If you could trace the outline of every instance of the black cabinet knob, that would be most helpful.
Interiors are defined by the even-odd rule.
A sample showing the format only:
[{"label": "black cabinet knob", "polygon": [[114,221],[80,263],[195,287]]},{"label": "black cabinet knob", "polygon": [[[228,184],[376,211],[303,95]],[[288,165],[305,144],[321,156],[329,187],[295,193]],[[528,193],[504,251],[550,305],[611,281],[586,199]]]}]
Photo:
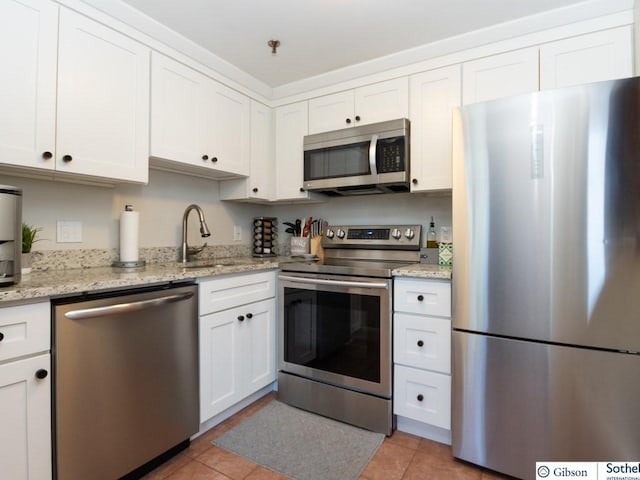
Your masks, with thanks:
[{"label": "black cabinet knob", "polygon": [[242,315],[241,315],[236,318],[240,321],[244,321],[244,318],[246,318]]},{"label": "black cabinet knob", "polygon": [[412,184],[416,185],[418,184],[418,180],[415,178],[412,179]]},{"label": "black cabinet knob", "polygon": [[418,301],[422,302],[424,299],[423,295],[418,295],[417,298]]},{"label": "black cabinet knob", "polygon": [[247,319],[251,319],[253,316],[253,314],[251,313],[247,313],[246,316]]},{"label": "black cabinet knob", "polygon": [[350,124],[351,123],[351,119],[350,118],[346,118],[346,120],[345,120],[347,124]]},{"label": "black cabinet knob", "polygon": [[214,164],[215,163],[218,161],[217,157],[212,157],[211,160]]},{"label": "black cabinet knob", "polygon": [[424,399],[423,395],[421,394],[420,393],[417,397],[417,400],[420,402],[422,402]]},{"label": "black cabinet knob", "polygon": [[422,340],[418,340],[417,345],[419,346],[417,347],[422,347],[424,346],[424,342]]},{"label": "black cabinet knob", "polygon": [[47,159],[47,160],[52,158],[53,154],[49,151],[46,151],[42,153],[42,158]]},{"label": "black cabinet knob", "polygon": [[355,118],[356,121],[360,121],[361,117],[358,115],[356,115]]},{"label": "black cabinet knob", "polygon": [[300,187],[299,191],[301,192],[305,192],[305,189],[301,187]]},{"label": "black cabinet knob", "polygon": [[202,160],[206,160],[205,161],[209,159],[208,154],[207,156],[206,154],[202,156]]},{"label": "black cabinet knob", "polygon": [[72,156],[70,155],[64,155],[62,158],[63,161],[66,162],[71,162],[72,160]]},{"label": "black cabinet knob", "polygon": [[39,379],[43,379],[47,377],[48,375],[48,371],[44,369],[39,369],[38,371],[37,369],[35,376]]},{"label": "black cabinet knob", "polygon": [[258,188],[256,187],[255,187],[252,189],[253,193],[257,193],[258,192]]},{"label": "black cabinet knob", "polygon": [[1,331],[0,333],[0,340],[1,342],[4,338],[4,335]]}]

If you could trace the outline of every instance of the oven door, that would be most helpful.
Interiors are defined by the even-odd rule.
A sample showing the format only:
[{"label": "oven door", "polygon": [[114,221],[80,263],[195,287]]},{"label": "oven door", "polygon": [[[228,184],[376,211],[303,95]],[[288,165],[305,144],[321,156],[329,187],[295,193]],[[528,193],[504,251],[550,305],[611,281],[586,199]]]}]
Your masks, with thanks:
[{"label": "oven door", "polygon": [[279,367],[281,371],[323,382],[391,399],[391,279],[386,279],[314,274],[309,275],[284,273],[279,276]]}]

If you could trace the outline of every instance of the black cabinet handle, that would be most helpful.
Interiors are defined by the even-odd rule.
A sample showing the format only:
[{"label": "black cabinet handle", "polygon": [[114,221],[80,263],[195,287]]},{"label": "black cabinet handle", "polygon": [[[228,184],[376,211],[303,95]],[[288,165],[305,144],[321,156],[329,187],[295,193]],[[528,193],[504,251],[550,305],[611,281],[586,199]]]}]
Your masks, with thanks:
[{"label": "black cabinet handle", "polygon": [[209,159],[208,154],[207,156],[206,154],[202,156],[202,160],[206,160],[205,161]]},{"label": "black cabinet handle", "polygon": [[418,180],[415,178],[412,179],[412,184],[416,185],[418,184]]},{"label": "black cabinet handle", "polygon": [[47,377],[48,375],[48,371],[44,369],[39,369],[38,371],[37,369],[35,376],[39,379],[43,379]]},{"label": "black cabinet handle", "polygon": [[252,189],[253,193],[257,193],[258,192],[258,188],[256,187],[255,187]]},{"label": "black cabinet handle", "polygon": [[299,191],[301,192],[305,192],[305,189],[301,187],[300,187]]},{"label": "black cabinet handle", "polygon": [[358,115],[356,115],[355,118],[356,121],[360,121],[361,117]]},{"label": "black cabinet handle", "polygon": [[212,157],[211,160],[214,164],[215,163],[218,161],[217,157]]},{"label": "black cabinet handle", "polygon": [[424,346],[424,342],[422,340],[418,340],[417,345],[419,346],[417,347],[422,347]]},{"label": "black cabinet handle", "polygon": [[246,316],[247,319],[251,319],[253,316],[253,314],[251,313],[247,313]]},{"label": "black cabinet handle", "polygon": [[62,158],[63,161],[66,162],[71,162],[72,160],[72,156],[70,155],[64,155]]},{"label": "black cabinet handle", "polygon": [[52,158],[53,154],[49,151],[44,151],[42,155],[42,158],[47,159],[47,160]]},{"label": "black cabinet handle", "polygon": [[351,123],[351,119],[350,118],[346,118],[346,120],[345,120],[347,124],[350,124]]},{"label": "black cabinet handle", "polygon": [[420,393],[417,397],[417,400],[420,402],[422,402],[424,399],[423,395],[421,394]]},{"label": "black cabinet handle", "polygon": [[0,333],[0,340],[1,342],[4,338],[4,335],[1,331]]},{"label": "black cabinet handle", "polygon": [[236,318],[240,321],[244,321],[244,318],[246,318],[242,315],[241,315]]},{"label": "black cabinet handle", "polygon": [[424,299],[423,295],[418,295],[417,298],[418,301],[422,302]]}]

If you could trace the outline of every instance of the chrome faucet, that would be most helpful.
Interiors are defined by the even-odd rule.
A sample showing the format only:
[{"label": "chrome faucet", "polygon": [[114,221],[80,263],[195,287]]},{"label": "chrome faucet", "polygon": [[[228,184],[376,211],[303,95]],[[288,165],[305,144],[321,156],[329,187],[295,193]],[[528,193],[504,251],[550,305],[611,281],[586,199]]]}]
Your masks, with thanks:
[{"label": "chrome faucet", "polygon": [[198,213],[200,224],[200,233],[203,238],[211,236],[211,234],[206,224],[201,207],[195,204],[191,204],[186,209],[183,215],[182,230],[182,245],[180,262],[186,263],[190,257],[199,253],[208,245],[205,243],[200,247],[189,247],[187,244],[187,222],[190,211],[195,209]]}]

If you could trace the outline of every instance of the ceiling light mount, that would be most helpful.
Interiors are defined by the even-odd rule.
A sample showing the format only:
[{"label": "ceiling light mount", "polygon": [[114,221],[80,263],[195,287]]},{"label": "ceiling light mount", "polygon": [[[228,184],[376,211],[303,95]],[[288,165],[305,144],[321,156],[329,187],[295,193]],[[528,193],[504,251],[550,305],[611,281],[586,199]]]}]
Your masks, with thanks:
[{"label": "ceiling light mount", "polygon": [[271,47],[271,52],[274,57],[277,53],[277,49],[280,45],[280,42],[281,41],[272,39],[273,40],[269,40],[267,43],[268,46]]}]

